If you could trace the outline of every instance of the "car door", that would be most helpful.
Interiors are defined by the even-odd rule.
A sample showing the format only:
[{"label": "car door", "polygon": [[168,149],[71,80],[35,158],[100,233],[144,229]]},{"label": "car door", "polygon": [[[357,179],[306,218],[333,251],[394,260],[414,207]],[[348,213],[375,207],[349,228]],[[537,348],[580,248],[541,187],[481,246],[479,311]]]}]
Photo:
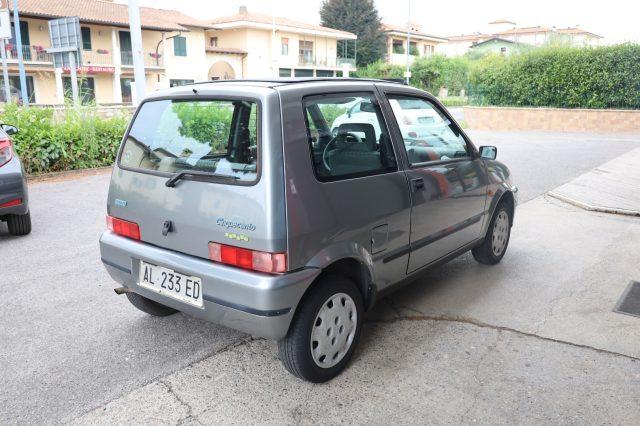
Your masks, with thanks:
[{"label": "car door", "polygon": [[407,272],[410,273],[443,257],[479,239],[485,210],[487,184],[483,164],[476,154],[475,149],[449,115],[433,100],[423,94],[400,92],[386,92],[387,113],[393,114],[394,134],[405,156],[406,172],[412,202],[411,213],[410,252]]}]

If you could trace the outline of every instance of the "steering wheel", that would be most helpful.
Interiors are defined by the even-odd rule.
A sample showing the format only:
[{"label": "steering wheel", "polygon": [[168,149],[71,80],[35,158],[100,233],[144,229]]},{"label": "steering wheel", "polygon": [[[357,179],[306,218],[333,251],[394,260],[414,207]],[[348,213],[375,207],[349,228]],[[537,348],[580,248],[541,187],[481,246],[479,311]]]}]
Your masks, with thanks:
[{"label": "steering wheel", "polygon": [[350,138],[355,139],[355,142],[351,142],[357,144],[362,143],[362,139],[357,135],[353,133],[348,132],[344,133],[339,133],[328,142],[323,151],[322,158],[323,163],[327,170],[332,170],[327,161],[328,148],[334,143],[339,141],[343,142],[347,142],[347,139]]}]

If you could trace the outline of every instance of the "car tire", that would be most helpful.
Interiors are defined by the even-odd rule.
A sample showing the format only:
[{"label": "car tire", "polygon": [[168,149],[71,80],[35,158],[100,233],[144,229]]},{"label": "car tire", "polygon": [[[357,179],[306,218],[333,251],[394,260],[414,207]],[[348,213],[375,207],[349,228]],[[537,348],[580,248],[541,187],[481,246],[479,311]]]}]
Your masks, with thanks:
[{"label": "car tire", "polygon": [[505,203],[500,203],[496,209],[489,225],[486,236],[481,244],[472,249],[472,253],[475,260],[482,264],[493,265],[499,263],[505,254],[509,243],[511,226],[511,217],[510,212]]},{"label": "car tire", "polygon": [[23,215],[16,215],[12,214],[7,216],[7,222],[9,234],[15,236],[21,236],[26,235],[30,233],[32,228],[31,223],[30,213],[29,212]]},{"label": "car tire", "polygon": [[326,382],[342,372],[351,358],[359,340],[362,327],[364,311],[362,296],[354,282],[345,277],[337,275],[327,275],[314,285],[299,306],[286,337],[278,342],[279,357],[286,369],[292,374],[306,381],[317,383]]},{"label": "car tire", "polygon": [[129,291],[126,295],[130,303],[138,309],[150,315],[159,317],[171,315],[177,313],[178,311],[174,309],[151,300],[140,295]]}]

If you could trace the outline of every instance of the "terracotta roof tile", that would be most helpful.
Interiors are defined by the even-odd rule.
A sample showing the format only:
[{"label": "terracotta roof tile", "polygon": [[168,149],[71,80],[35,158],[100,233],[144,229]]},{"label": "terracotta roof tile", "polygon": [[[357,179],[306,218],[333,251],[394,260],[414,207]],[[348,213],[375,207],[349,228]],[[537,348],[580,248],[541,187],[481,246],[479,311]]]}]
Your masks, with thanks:
[{"label": "terracotta roof tile", "polygon": [[[18,0],[19,12],[24,16],[29,17],[56,18],[74,16],[78,16],[81,22],[119,26],[129,26],[128,5],[102,0]],[[211,27],[208,23],[188,16],[178,11],[140,7],[142,29],[149,29],[175,31],[179,30],[188,31],[187,27],[206,28]]]},{"label": "terracotta roof tile", "polygon": [[236,14],[218,18],[210,21],[210,24],[215,27],[216,25],[223,24],[227,24],[237,22],[250,22],[270,25],[275,21],[276,25],[317,31],[321,31],[353,37],[355,34],[348,32],[331,28],[313,24],[297,21],[282,17],[273,17],[269,15],[254,13],[246,11],[248,12],[241,12]]},{"label": "terracotta roof tile", "polygon": [[[406,34],[407,30],[406,26],[400,26],[383,23],[382,28],[384,32],[397,32],[401,33]],[[428,38],[436,39],[440,39],[446,42],[446,38],[438,36],[432,35],[419,31],[412,27],[411,32],[412,35],[420,36]]]}]

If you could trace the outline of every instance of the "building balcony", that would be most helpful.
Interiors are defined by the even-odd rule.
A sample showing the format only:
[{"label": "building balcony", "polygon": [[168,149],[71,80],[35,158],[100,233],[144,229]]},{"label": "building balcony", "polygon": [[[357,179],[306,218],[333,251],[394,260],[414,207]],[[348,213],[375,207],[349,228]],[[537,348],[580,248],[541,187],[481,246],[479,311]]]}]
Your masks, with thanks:
[{"label": "building balcony", "polygon": [[355,59],[353,58],[320,57],[315,57],[311,55],[303,54],[298,56],[298,61],[297,66],[306,67],[338,68],[340,68],[345,64],[349,64],[351,68],[355,68]]},{"label": "building balcony", "polygon": [[[53,65],[53,55],[47,52],[45,47],[41,46],[23,45],[21,50],[22,52],[23,60],[28,63]],[[7,61],[18,61],[18,51],[17,46],[7,42],[6,46]]]},{"label": "building balcony", "polygon": [[[145,68],[164,68],[164,59],[161,54],[157,54],[154,52],[144,52],[144,64]],[[124,67],[133,67],[133,52],[129,51],[120,51],[121,61],[121,65]]]},{"label": "building balcony", "polygon": [[82,50],[82,64],[87,66],[96,65],[107,65],[114,66],[114,61],[113,54],[109,51],[101,49],[96,50]]}]

